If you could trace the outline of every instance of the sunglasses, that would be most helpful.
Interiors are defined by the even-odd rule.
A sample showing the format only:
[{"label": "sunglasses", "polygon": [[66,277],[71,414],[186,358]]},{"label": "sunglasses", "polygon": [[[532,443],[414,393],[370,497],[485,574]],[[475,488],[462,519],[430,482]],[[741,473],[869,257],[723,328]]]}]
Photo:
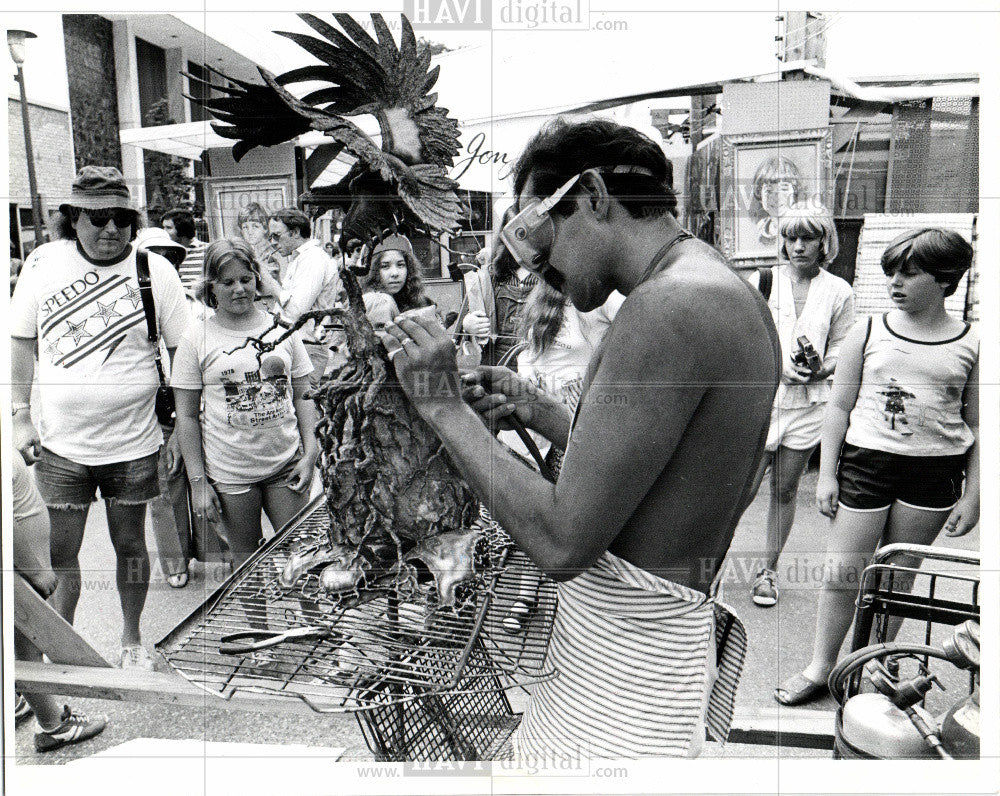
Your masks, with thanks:
[{"label": "sunglasses", "polygon": [[581,174],[577,174],[561,186],[555,193],[543,200],[533,202],[516,214],[501,230],[500,238],[518,264],[527,270],[538,275],[558,290],[563,280],[562,275],[552,269],[547,262],[555,235],[554,224],[549,214],[552,208],[562,200],[580,178]]},{"label": "sunglasses", "polygon": [[130,226],[134,223],[136,216],[135,212],[127,209],[119,208],[93,209],[80,208],[79,212],[86,215],[92,225],[99,228],[105,226],[109,221],[113,221],[116,227],[121,228]]}]

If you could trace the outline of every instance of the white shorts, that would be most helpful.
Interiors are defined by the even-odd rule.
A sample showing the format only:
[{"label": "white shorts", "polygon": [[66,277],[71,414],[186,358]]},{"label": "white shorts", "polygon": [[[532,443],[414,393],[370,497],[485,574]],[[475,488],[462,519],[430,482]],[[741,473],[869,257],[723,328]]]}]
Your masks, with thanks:
[{"label": "white shorts", "polygon": [[773,453],[779,446],[794,450],[804,450],[812,448],[820,442],[823,421],[825,417],[826,403],[820,403],[801,408],[789,408],[773,407],[766,444],[766,450]]}]

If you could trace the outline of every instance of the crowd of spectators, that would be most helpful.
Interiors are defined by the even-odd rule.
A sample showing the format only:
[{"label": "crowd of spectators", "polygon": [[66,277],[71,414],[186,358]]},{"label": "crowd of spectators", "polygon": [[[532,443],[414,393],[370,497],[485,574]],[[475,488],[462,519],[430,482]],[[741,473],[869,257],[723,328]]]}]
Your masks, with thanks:
[{"label": "crowd of spectators", "polygon": [[[305,394],[344,357],[342,336],[328,324],[311,321],[263,358],[253,345],[310,313],[345,302],[339,268],[370,266],[363,287],[368,316],[376,327],[388,325],[404,311],[430,306],[411,241],[395,233],[368,250],[358,240],[318,241],[308,215],[293,207],[267,211],[257,203],[243,207],[236,222],[241,236],[201,242],[190,210],[175,207],[147,230],[120,173],[112,167],[81,168],[57,219],[58,239],[35,249],[22,265],[12,257],[11,304],[14,446],[21,455],[15,475],[26,507],[15,520],[45,519],[37,560],[17,567],[71,624],[80,594],[79,554],[90,505],[100,493],[114,550],[122,615],[120,666],[152,668],[138,629],[151,575],[144,530],[147,502],[161,566],[173,588],[186,586],[192,557],[240,566],[262,541],[262,514],[278,529],[306,505],[316,472],[315,410]],[[757,486],[771,473],[765,564],[752,585],[753,602],[765,607],[778,603],[777,561],[792,529],[799,479],[822,438],[817,507],[833,520],[828,555],[855,565],[892,540],[931,543],[943,527],[950,536],[966,533],[978,522],[978,337],[970,325],[946,314],[943,303],[972,263],[972,248],[955,233],[934,229],[913,230],[889,244],[882,261],[893,310],[855,323],[853,288],[826,269],[837,255],[837,234],[830,212],[809,204],[792,204],[773,222],[779,263],[767,281],[751,278],[765,296],[780,341],[783,366]],[[498,238],[464,278],[464,304],[451,330],[456,343],[475,350],[467,364],[508,365],[572,408],[578,399],[588,364],[626,298],[616,292],[599,308],[582,313],[562,294],[515,261]],[[806,670],[776,690],[775,699],[789,706],[820,696],[850,621],[856,587],[831,578],[821,592],[813,658]],[[42,699],[19,705],[19,717],[37,715],[36,745],[41,751],[93,737],[105,724]],[[177,407],[175,421],[167,422],[153,411],[159,380],[152,354],[137,268],[138,250],[147,252],[155,321]],[[526,583],[503,627],[518,634],[536,602]],[[19,635],[19,656],[38,657]],[[551,449],[547,458],[557,473],[561,450]]]}]

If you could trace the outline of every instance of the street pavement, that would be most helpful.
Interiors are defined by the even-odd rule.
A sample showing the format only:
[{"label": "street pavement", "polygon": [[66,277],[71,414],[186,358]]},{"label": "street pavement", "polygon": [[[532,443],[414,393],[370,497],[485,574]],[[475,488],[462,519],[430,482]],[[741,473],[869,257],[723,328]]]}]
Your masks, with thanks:
[{"label": "street pavement", "polygon": [[[739,691],[738,710],[774,709],[772,691],[776,685],[802,668],[810,656],[818,583],[808,572],[823,561],[829,522],[815,510],[813,498],[817,472],[810,470],[803,477],[798,500],[796,524],[780,563],[780,602],[767,610],[754,605],[750,599],[750,584],[759,567],[766,507],[766,486],[746,512],[738,528],[728,561],[722,598],[742,617],[749,634],[749,653]],[[189,708],[74,698],[67,700],[76,708],[110,717],[105,733],[85,743],[42,755],[33,752],[34,721],[16,729],[16,762],[23,764],[61,763],[88,756],[137,738],[201,739],[205,741],[292,744],[346,749],[340,760],[372,760],[354,717],[347,715],[296,716],[246,712],[225,707],[217,698],[207,695],[204,708]],[[106,658],[113,661],[118,653],[121,622],[114,576],[114,558],[101,503],[92,506],[80,559],[85,585],[76,615],[76,629]],[[142,621],[143,641],[149,649],[204,602],[225,575],[218,564],[194,564],[189,586],[178,590],[169,587],[153,553],[153,577]],[[732,758],[827,757],[824,751],[756,746],[707,744],[705,755]],[[947,546],[979,550],[979,528],[960,540],[945,540]],[[515,709],[523,709],[526,697],[518,689],[510,694]],[[828,698],[802,710],[835,708],[832,698]],[[905,626],[902,637],[914,638],[920,629]],[[156,548],[147,521],[147,540],[151,552]]]}]

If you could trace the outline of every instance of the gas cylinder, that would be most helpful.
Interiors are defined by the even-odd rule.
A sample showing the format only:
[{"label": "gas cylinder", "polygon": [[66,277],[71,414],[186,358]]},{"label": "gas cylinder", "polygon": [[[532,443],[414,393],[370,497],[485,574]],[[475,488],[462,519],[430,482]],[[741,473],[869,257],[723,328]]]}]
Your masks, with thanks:
[{"label": "gas cylinder", "polygon": [[974,690],[967,698],[952,706],[942,718],[940,736],[942,744],[955,758],[966,759],[980,759],[980,718],[979,685],[977,680]]},{"label": "gas cylinder", "polygon": [[[893,704],[889,698],[879,693],[864,693],[850,698],[842,709],[840,739],[847,748],[842,750],[844,756],[874,759],[897,759],[938,758],[922,737],[907,715]],[[932,726],[937,726],[933,717],[922,708],[915,706],[915,710]]]}]

